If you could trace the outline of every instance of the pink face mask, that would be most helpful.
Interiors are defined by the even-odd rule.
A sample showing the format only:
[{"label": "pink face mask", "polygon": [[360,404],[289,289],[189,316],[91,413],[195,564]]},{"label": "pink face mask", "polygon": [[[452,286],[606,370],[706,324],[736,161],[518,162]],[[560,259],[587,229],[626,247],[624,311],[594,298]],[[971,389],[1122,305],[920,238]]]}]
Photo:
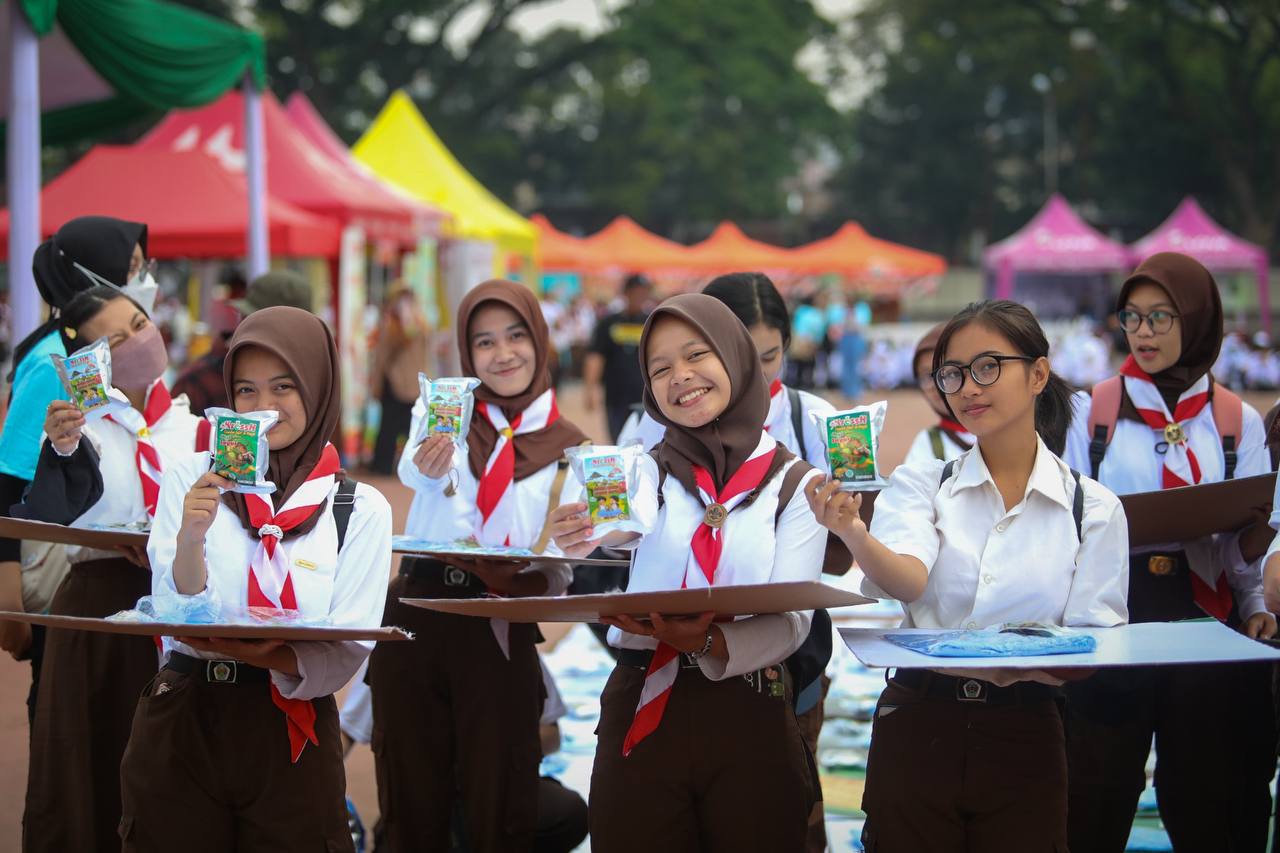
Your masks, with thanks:
[{"label": "pink face mask", "polygon": [[112,384],[119,388],[136,390],[149,388],[151,384],[161,377],[168,364],[168,356],[164,341],[157,326],[151,323],[121,343],[112,348]]}]

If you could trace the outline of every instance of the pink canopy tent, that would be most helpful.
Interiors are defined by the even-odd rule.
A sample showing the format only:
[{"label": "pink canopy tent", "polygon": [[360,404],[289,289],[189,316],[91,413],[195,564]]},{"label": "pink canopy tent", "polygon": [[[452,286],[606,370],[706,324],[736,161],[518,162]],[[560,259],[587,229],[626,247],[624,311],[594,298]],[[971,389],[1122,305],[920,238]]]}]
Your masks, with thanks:
[{"label": "pink canopy tent", "polygon": [[1128,269],[1130,255],[1126,246],[1110,239],[1083,221],[1060,194],[1054,194],[1029,223],[1009,237],[988,247],[984,253],[985,266],[996,273],[996,298],[1012,299],[1015,277],[1018,272],[1105,273]]},{"label": "pink canopy tent", "polygon": [[1192,256],[1213,272],[1252,271],[1257,278],[1259,309],[1263,326],[1269,335],[1271,328],[1269,290],[1269,254],[1261,247],[1232,234],[1212,219],[1191,196],[1187,196],[1161,225],[1131,246],[1131,261],[1135,266],[1147,257],[1160,252],[1176,252]]}]

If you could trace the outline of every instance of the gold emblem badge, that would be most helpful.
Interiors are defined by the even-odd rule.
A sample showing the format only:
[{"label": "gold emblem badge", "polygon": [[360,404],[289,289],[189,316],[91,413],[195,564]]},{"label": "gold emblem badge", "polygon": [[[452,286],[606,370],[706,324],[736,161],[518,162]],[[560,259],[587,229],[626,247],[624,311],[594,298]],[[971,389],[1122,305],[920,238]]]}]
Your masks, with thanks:
[{"label": "gold emblem badge", "polygon": [[149,428],[144,426],[137,430],[137,436],[140,438],[145,438],[150,436]]},{"label": "gold emblem badge", "polygon": [[500,432],[503,437],[509,440],[513,437],[513,431],[510,426],[501,428]]},{"label": "gold emblem badge", "polygon": [[718,528],[722,526],[727,516],[727,510],[721,503],[713,503],[706,507],[704,517],[704,523],[713,528]]},{"label": "gold emblem badge", "polygon": [[1165,441],[1171,445],[1182,443],[1186,437],[1181,425],[1175,422],[1167,424],[1164,429],[1164,433]]},{"label": "gold emblem badge", "polygon": [[1176,564],[1173,558],[1165,555],[1152,555],[1148,561],[1148,573],[1155,576],[1168,576],[1173,574],[1176,568]]},{"label": "gold emblem badge", "polygon": [[213,667],[212,673],[213,677],[216,682],[225,682],[229,680],[231,675],[231,668],[226,662],[217,662]]}]

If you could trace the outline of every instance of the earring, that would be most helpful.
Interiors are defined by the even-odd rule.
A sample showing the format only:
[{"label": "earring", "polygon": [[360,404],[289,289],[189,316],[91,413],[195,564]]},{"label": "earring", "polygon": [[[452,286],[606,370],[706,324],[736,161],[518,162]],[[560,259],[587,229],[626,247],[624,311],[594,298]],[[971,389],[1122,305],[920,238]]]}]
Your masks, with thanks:
[{"label": "earring", "polygon": [[64,333],[69,340],[75,340],[77,336],[77,333],[75,329],[68,327],[64,327]]}]

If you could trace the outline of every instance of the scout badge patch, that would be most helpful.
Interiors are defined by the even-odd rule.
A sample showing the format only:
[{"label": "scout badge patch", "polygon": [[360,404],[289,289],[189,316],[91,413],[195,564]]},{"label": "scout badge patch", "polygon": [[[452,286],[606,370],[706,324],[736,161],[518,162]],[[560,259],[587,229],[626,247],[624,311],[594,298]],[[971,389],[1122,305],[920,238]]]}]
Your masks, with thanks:
[{"label": "scout badge patch", "polygon": [[887,409],[887,401],[880,401],[867,406],[862,406],[828,415],[811,413],[823,437],[824,449],[831,477],[840,483],[842,489],[853,491],[882,489],[887,485],[878,467],[877,461],[879,438]]},{"label": "scout badge patch", "polygon": [[72,403],[81,411],[87,420],[93,420],[130,407],[128,399],[119,391],[111,386],[112,368],[110,347],[108,338],[104,337],[66,357],[54,354],[50,355],[63,387]]},{"label": "scout badge patch", "polygon": [[653,528],[657,509],[656,488],[649,494],[642,494],[639,479],[639,462],[646,453],[638,443],[620,447],[586,445],[570,448],[565,452],[575,476],[583,483],[582,500],[588,505],[588,512],[597,537],[613,532],[649,533]]},{"label": "scout badge patch", "polygon": [[438,435],[449,435],[455,445],[460,447],[464,444],[474,410],[474,399],[473,390],[481,384],[478,379],[471,377],[453,377],[431,380],[423,373],[419,373],[421,397],[425,413],[416,441],[420,443],[430,437]]},{"label": "scout badge patch", "polygon": [[213,442],[211,466],[214,472],[235,484],[231,491],[249,494],[273,494],[277,485],[267,480],[269,453],[267,433],[278,421],[278,413],[268,411],[239,413],[223,408],[209,408],[205,414],[212,426]]}]

